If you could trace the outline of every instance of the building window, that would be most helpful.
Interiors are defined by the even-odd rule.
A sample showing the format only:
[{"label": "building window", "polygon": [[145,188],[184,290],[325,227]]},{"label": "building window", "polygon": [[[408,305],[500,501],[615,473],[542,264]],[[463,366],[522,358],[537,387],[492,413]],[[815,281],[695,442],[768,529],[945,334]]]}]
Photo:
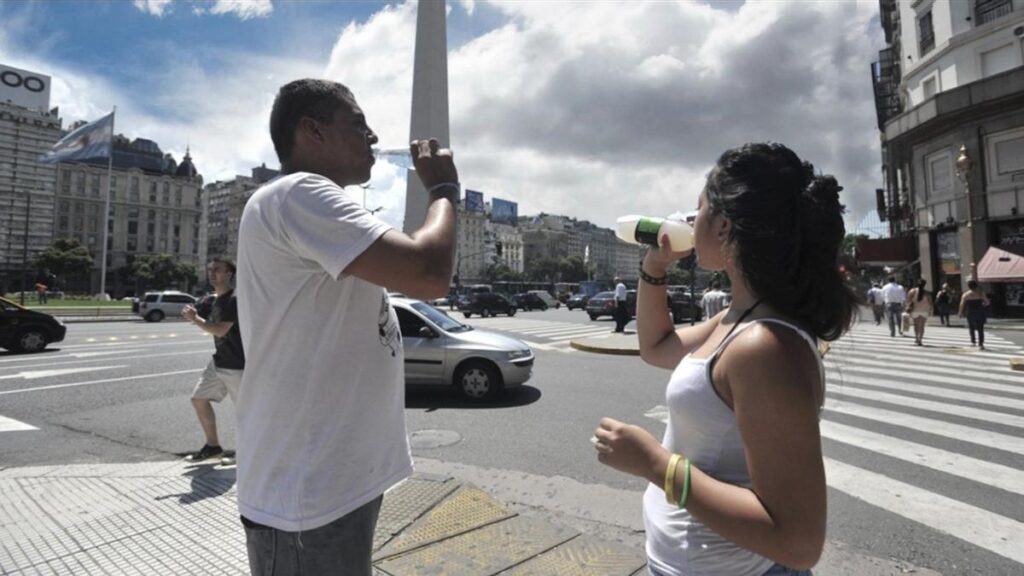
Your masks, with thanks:
[{"label": "building window", "polygon": [[140,203],[140,194],[138,188],[131,190],[129,194],[129,201],[133,203]]},{"label": "building window", "polygon": [[61,231],[66,231],[68,227],[69,219],[66,214],[59,214],[59,224],[58,226]]},{"label": "building window", "polygon": [[979,26],[1010,14],[1013,11],[1012,0],[975,0],[975,11],[976,25]]},{"label": "building window", "polygon": [[165,189],[163,190],[162,199],[162,204],[166,206],[170,204],[170,195],[169,190],[166,189],[166,183],[165,185]]},{"label": "building window", "polygon": [[131,236],[127,238],[126,245],[126,251],[133,252],[137,250],[137,238]]},{"label": "building window", "polygon": [[935,43],[934,31],[932,21],[932,13],[929,11],[918,18],[918,28],[919,50],[921,57],[934,48]]},{"label": "building window", "polygon": [[151,237],[155,235],[155,222],[151,221],[147,223],[147,234],[150,238]]},{"label": "building window", "polygon": [[139,191],[139,178],[134,176],[131,179],[131,190],[137,194]]},{"label": "building window", "polygon": [[100,174],[93,174],[91,180],[91,192],[94,197],[100,197]]},{"label": "building window", "polygon": [[134,235],[138,233],[138,221],[129,221],[127,227],[127,234]]},{"label": "building window", "polygon": [[146,251],[152,253],[150,252],[154,252],[155,243],[154,239],[152,237],[148,238],[147,237],[146,246]]},{"label": "building window", "polygon": [[150,182],[149,199],[149,204],[157,204],[157,182]]},{"label": "building window", "polygon": [[181,206],[182,204],[183,195],[181,187],[180,186],[176,188],[175,195],[175,205],[177,206]]},{"label": "building window", "polygon": [[937,91],[937,77],[931,77],[926,80],[922,83],[923,91],[923,99],[926,100],[930,99],[934,97]]}]

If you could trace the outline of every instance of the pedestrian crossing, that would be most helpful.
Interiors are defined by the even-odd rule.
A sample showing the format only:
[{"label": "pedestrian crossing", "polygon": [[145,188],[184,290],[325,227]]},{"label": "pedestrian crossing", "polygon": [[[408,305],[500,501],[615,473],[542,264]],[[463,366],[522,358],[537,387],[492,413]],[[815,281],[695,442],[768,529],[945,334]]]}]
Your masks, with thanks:
[{"label": "pedestrian crossing", "polygon": [[570,353],[575,352],[569,342],[575,339],[605,336],[610,334],[613,323],[600,323],[586,324],[512,317],[475,318],[466,322],[474,326],[485,329],[515,333],[518,337],[534,348]]},{"label": "pedestrian crossing", "polygon": [[[927,327],[923,346],[915,346],[913,336],[890,338],[887,327],[863,323],[833,345],[826,357],[827,391],[821,429],[829,486],[865,503],[1019,563],[1024,571],[1024,507],[1020,506],[1024,495],[1024,374],[1010,370],[1008,358],[1024,356],[1021,347],[994,334],[986,334],[986,351],[971,347],[966,328]],[[645,415],[667,423],[667,409],[659,404]],[[864,462],[890,462],[871,470]],[[850,454],[874,455],[855,462]]]}]

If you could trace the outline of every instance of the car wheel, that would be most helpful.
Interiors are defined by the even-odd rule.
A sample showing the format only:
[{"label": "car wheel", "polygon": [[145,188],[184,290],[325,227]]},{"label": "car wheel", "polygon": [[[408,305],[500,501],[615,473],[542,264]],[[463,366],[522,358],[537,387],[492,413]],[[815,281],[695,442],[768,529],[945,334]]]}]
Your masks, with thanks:
[{"label": "car wheel", "polygon": [[483,308],[481,312],[481,317],[486,318],[492,316],[491,312],[489,308]]},{"label": "car wheel", "polygon": [[464,317],[468,319],[469,318],[471,317],[471,313],[469,312],[464,312]]},{"label": "car wheel", "polygon": [[598,316],[594,314],[588,314],[591,321],[596,321],[598,318]]},{"label": "car wheel", "polygon": [[16,351],[29,353],[42,351],[46,346],[48,342],[48,338],[46,333],[40,329],[30,328],[20,333],[16,339],[14,347]]},{"label": "car wheel", "polygon": [[511,317],[515,315],[517,311],[516,308],[512,307],[510,307],[507,312],[508,316]]},{"label": "car wheel", "polygon": [[683,322],[683,317],[682,313],[678,312],[673,312],[672,315],[672,320],[674,324],[678,324]]},{"label": "car wheel", "polygon": [[501,377],[496,368],[491,363],[479,360],[470,360],[460,366],[456,373],[454,380],[455,385],[463,396],[472,400],[482,400],[495,397],[500,391],[502,387]]},{"label": "car wheel", "polygon": [[163,320],[165,315],[161,310],[153,310],[146,315],[145,319],[149,322],[159,322]]},{"label": "car wheel", "polygon": [[555,308],[556,310],[560,309],[561,304],[560,303],[556,303]]}]

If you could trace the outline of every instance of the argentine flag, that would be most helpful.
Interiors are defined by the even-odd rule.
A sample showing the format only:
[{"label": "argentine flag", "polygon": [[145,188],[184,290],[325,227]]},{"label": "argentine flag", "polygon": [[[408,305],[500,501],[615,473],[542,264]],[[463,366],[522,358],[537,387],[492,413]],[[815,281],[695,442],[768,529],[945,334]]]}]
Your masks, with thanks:
[{"label": "argentine flag", "polygon": [[114,112],[98,120],[80,127],[69,134],[56,143],[50,152],[39,157],[39,161],[45,164],[49,164],[58,162],[110,156],[112,147]]}]

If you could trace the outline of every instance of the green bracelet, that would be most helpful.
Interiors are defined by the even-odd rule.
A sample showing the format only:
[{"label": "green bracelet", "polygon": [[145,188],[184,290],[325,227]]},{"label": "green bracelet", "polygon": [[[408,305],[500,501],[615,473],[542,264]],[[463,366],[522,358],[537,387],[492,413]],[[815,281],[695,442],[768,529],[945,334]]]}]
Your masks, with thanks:
[{"label": "green bracelet", "polygon": [[691,464],[688,458],[684,458],[683,464],[684,466],[684,473],[683,484],[680,497],[678,503],[678,507],[682,509],[685,508],[688,499],[690,488],[691,468]]}]

